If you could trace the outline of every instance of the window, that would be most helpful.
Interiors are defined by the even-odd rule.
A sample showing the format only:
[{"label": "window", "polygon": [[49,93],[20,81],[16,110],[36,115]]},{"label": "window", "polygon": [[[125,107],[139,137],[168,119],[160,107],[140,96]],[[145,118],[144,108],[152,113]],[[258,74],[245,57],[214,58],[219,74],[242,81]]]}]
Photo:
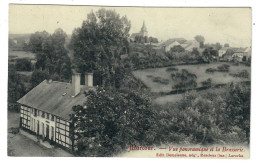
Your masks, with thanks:
[{"label": "window", "polygon": [[47,119],[49,119],[49,113],[47,113]]},{"label": "window", "polygon": [[42,110],[42,115],[41,115],[44,119],[45,115],[45,114]]},{"label": "window", "polygon": [[54,121],[54,115],[51,115],[51,121]]},{"label": "window", "polygon": [[37,110],[35,108],[33,111],[34,113],[35,118],[37,115]]}]

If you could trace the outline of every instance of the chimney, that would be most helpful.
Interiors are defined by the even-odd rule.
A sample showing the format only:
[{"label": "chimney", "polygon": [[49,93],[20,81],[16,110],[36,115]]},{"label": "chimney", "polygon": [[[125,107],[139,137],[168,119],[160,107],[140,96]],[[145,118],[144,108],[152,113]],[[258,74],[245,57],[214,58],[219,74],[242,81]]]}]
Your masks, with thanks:
[{"label": "chimney", "polygon": [[52,83],[52,79],[48,79],[47,82],[48,84]]},{"label": "chimney", "polygon": [[93,73],[85,73],[85,85],[89,87],[93,87]]},{"label": "chimney", "polygon": [[73,73],[72,78],[72,87],[73,93],[72,91],[72,96],[74,96],[74,97],[80,93],[80,73]]}]

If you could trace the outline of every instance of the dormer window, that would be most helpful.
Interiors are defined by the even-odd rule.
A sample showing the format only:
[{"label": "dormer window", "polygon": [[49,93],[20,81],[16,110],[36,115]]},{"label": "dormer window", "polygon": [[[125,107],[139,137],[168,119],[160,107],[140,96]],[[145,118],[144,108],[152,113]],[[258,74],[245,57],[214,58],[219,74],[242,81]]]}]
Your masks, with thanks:
[{"label": "dormer window", "polygon": [[47,119],[49,119],[49,113],[47,113]]}]

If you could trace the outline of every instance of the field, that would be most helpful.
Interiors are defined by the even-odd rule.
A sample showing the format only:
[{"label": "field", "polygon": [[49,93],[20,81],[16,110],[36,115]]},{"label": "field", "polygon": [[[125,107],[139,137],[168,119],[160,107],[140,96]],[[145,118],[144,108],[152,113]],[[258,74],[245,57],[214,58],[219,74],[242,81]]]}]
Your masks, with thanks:
[{"label": "field", "polygon": [[[169,94],[171,95],[160,96],[154,99],[154,101],[153,101],[155,104],[164,105],[168,103],[174,103],[179,101],[183,98],[183,94]],[[215,92],[220,93],[226,90],[223,88],[211,88],[213,89],[201,90],[203,91],[198,91],[199,94],[204,94],[208,92],[217,93]]]},{"label": "field", "polygon": [[[228,64],[230,65],[230,71],[228,72],[223,72],[205,73],[206,69],[211,68],[216,68],[221,65],[223,64],[227,64],[228,63],[219,62],[217,63],[208,64],[192,65],[185,65],[173,66],[179,70],[180,72],[183,68],[194,74],[197,76],[197,86],[200,87],[202,86],[201,82],[206,80],[209,78],[213,79],[212,80],[212,85],[220,84],[224,84],[232,82],[237,82],[246,81],[250,80],[250,76],[248,79],[234,77],[229,74],[234,74],[242,71],[243,70],[247,70],[251,75],[251,72],[250,67],[241,64],[237,66],[232,64]],[[161,92],[166,93],[172,91],[173,79],[172,81],[171,76],[172,72],[166,70],[170,67],[164,67],[162,68],[154,68],[134,71],[133,73],[135,77],[141,80],[145,85],[151,89],[151,92],[157,93]],[[160,80],[160,82],[158,82],[158,77]]]},{"label": "field", "polygon": [[14,51],[10,49],[8,55],[9,60],[20,59],[26,58],[31,59],[35,59],[35,54],[31,52],[21,51]]}]

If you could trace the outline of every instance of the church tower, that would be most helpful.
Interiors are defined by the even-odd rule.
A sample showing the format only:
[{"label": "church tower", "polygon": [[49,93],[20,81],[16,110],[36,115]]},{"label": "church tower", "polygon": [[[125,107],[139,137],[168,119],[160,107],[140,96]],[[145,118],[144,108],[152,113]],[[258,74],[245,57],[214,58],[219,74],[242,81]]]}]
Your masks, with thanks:
[{"label": "church tower", "polygon": [[145,21],[143,21],[143,25],[141,29],[140,34],[141,35],[144,37],[144,36],[148,36],[148,32],[145,24]]}]

